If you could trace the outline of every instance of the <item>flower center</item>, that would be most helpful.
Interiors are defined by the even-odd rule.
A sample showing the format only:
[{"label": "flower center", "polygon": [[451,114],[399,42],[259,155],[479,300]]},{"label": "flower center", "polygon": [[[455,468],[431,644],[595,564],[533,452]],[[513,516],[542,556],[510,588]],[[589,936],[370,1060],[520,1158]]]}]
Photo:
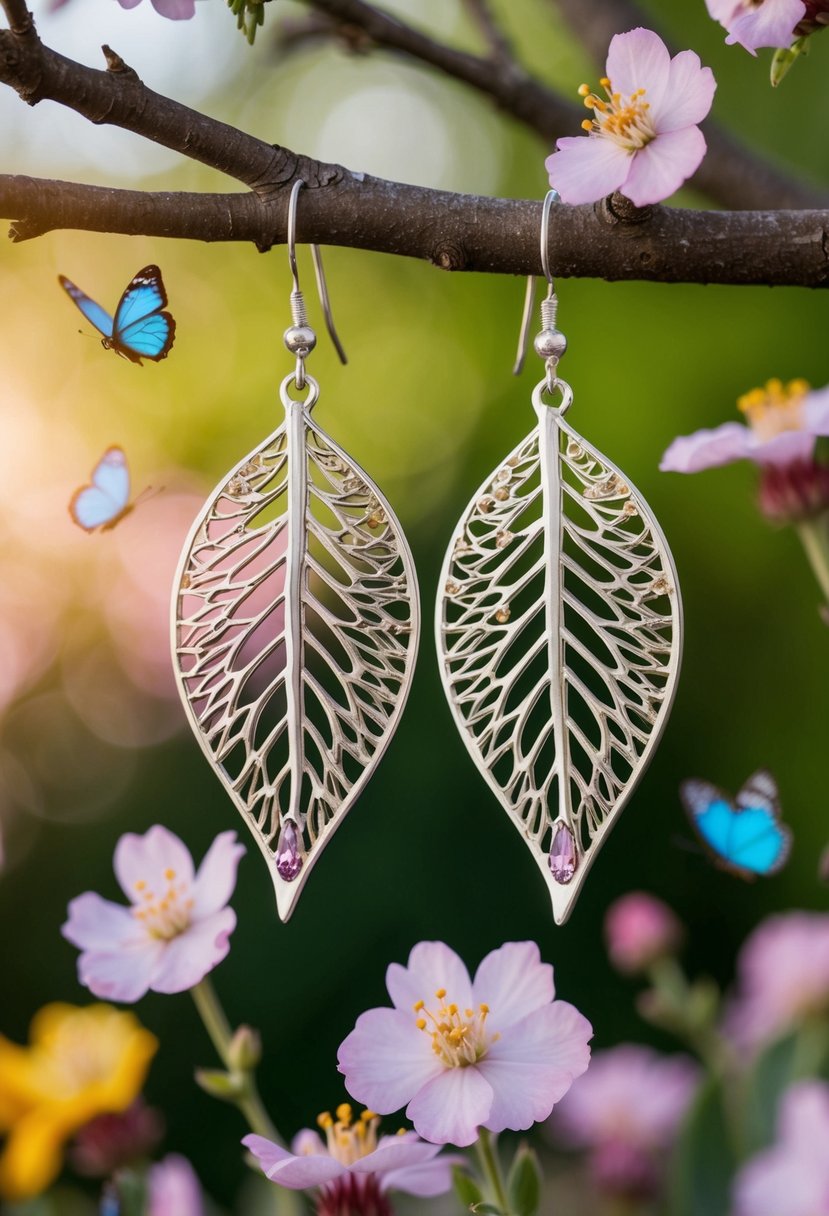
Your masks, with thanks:
[{"label": "flower center", "polygon": [[352,1108],[348,1103],[342,1103],[336,1109],[336,1120],[328,1111],[318,1115],[317,1124],[325,1132],[328,1150],[331,1156],[345,1166],[349,1166],[375,1150],[377,1146],[377,1133],[380,1123],[379,1117],[371,1110],[364,1110],[355,1122],[353,1115]]},{"label": "flower center", "polygon": [[810,390],[809,382],[798,378],[785,384],[780,379],[771,379],[761,388],[755,388],[738,399],[737,406],[744,414],[754,433],[761,442],[767,442],[783,432],[801,430],[803,423],[803,403]]},{"label": "flower center", "polygon": [[142,923],[151,938],[162,940],[170,940],[185,931],[189,926],[194,901],[189,896],[189,883],[177,882],[175,870],[167,869],[164,873],[166,888],[159,894],[150,889],[146,881],[138,880],[135,884],[135,890],[140,901],[132,910],[133,916]]},{"label": "flower center", "polygon": [[578,91],[586,107],[593,110],[595,117],[583,121],[582,128],[591,134],[608,138],[632,154],[656,138],[656,132],[649,114],[650,104],[644,100],[646,91],[643,87],[626,96],[613,90],[611,80],[605,76],[600,82],[606,98],[599,97],[585,84],[581,85]]},{"label": "flower center", "polygon": [[414,1012],[421,1015],[417,1018],[416,1025],[418,1029],[430,1035],[432,1040],[432,1049],[446,1067],[466,1067],[475,1063],[485,1056],[490,1046],[501,1036],[497,1033],[489,1035],[486,1025],[489,1008],[487,1004],[480,1004],[477,1011],[467,1008],[462,1011],[457,1004],[446,1001],[446,989],[440,987],[434,995],[441,1003],[435,1012],[427,1008],[423,1000],[419,1000],[413,1007]]}]

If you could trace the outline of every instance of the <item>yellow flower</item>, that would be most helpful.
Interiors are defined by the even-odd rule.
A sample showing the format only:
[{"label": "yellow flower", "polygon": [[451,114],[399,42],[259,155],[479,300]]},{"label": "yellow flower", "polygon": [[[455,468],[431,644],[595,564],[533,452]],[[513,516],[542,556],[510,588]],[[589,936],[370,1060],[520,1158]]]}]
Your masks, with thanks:
[{"label": "yellow flower", "polygon": [[8,1136],[0,1160],[0,1195],[14,1201],[40,1194],[54,1179],[61,1167],[63,1145],[77,1130],[99,1114],[126,1110],[140,1092],[150,1062],[158,1047],[158,1040],[140,1025],[135,1016],[101,1003],[82,1008],[56,1002],[41,1009],[31,1022],[29,1047],[20,1046],[0,1036],[0,1132]]}]

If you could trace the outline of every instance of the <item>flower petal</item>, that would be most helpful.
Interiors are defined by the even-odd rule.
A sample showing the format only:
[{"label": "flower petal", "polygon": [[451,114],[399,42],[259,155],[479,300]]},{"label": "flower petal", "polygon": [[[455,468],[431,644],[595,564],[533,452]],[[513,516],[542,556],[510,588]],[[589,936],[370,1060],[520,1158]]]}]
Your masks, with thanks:
[{"label": "flower petal", "polygon": [[752,6],[749,10],[740,13],[727,23],[728,35],[726,42],[730,44],[738,43],[753,54],[759,49],[765,47],[788,47],[793,40],[795,28],[806,13],[806,6],[803,0],[767,0],[758,7]]},{"label": "flower petal", "polygon": [[413,1005],[423,999],[428,1008],[437,990],[446,989],[447,1000],[455,1002],[461,1007],[467,1007],[473,999],[472,986],[466,966],[456,953],[442,942],[420,942],[412,949],[406,968],[393,962],[387,970],[386,977],[387,990],[396,1008],[411,1013]]},{"label": "flower petal", "polygon": [[328,1151],[326,1146],[319,1134],[314,1130],[306,1128],[301,1130],[296,1134],[291,1142],[291,1152],[297,1156],[324,1154]]},{"label": "flower petal", "polygon": [[134,1003],[147,992],[164,950],[164,943],[148,938],[137,946],[108,951],[95,950],[82,953],[78,959],[78,981],[88,988],[97,997],[127,1003]]},{"label": "flower petal", "polygon": [[379,1114],[387,1114],[402,1108],[417,1091],[442,1071],[442,1066],[432,1053],[429,1037],[417,1029],[413,1013],[389,1008],[378,1008],[367,1011],[359,1017],[354,1029],[341,1044],[338,1055],[338,1069],[345,1077],[345,1086],[351,1096]]},{"label": "flower petal", "polygon": [[557,150],[545,160],[550,186],[557,190],[565,203],[572,205],[593,203],[611,194],[622,186],[629,174],[632,158],[631,154],[612,140],[594,135],[558,139]]},{"label": "flower petal", "polygon": [[420,1136],[436,1144],[451,1143],[463,1148],[474,1143],[478,1136],[478,1128],[488,1120],[493,1101],[493,1089],[477,1065],[464,1068],[446,1068],[419,1091],[409,1103],[406,1113]]},{"label": "flower petal", "polygon": [[490,1007],[493,1023],[500,1032],[537,1009],[552,1002],[555,995],[552,966],[541,962],[539,948],[535,942],[508,942],[485,957],[477,970],[473,984],[474,1004],[485,1003]]},{"label": "flower petal", "polygon": [[679,437],[672,442],[664,454],[659,466],[660,470],[684,473],[692,473],[727,464],[750,456],[751,446],[751,433],[747,427],[737,422],[730,422],[713,429],[702,429],[690,435]]},{"label": "flower petal", "polygon": [[41,1106],[29,1111],[16,1121],[7,1138],[0,1159],[0,1193],[10,1201],[30,1199],[43,1192],[59,1174],[62,1163],[62,1147],[66,1132],[65,1125],[55,1107]]},{"label": "flower petal", "polygon": [[421,1197],[432,1197],[446,1193],[453,1187],[452,1169],[465,1164],[465,1157],[445,1153],[430,1161],[384,1174],[380,1181],[381,1191],[397,1191]]},{"label": "flower petal", "polygon": [[794,1084],[784,1095],[779,1119],[781,1140],[803,1156],[817,1160],[824,1159],[825,1173],[829,1181],[829,1164],[824,1156],[829,1134],[829,1086],[824,1081],[806,1080]]},{"label": "flower petal", "polygon": [[809,393],[803,408],[803,429],[814,436],[829,436],[829,387]]},{"label": "flower petal", "polygon": [[195,14],[195,0],[152,0],[153,7],[161,15],[169,19],[176,20],[191,19]]},{"label": "flower petal", "polygon": [[225,831],[216,837],[200,865],[193,884],[193,917],[198,919],[217,912],[227,904],[235,888],[237,867],[246,850],[237,840],[236,831]]},{"label": "flower petal", "polygon": [[270,1180],[290,1189],[303,1189],[324,1185],[347,1173],[347,1169],[328,1154],[296,1156],[263,1137],[249,1134],[241,1141],[257,1159],[264,1173]]},{"label": "flower petal", "polygon": [[262,1169],[266,1171],[278,1163],[297,1155],[267,1138],[257,1134],[249,1134],[242,1138],[241,1142],[257,1160]]},{"label": "flower petal", "polygon": [[477,1066],[493,1088],[494,1098],[485,1126],[494,1131],[528,1129],[533,1123],[547,1118],[556,1102],[567,1092],[574,1079],[586,1071],[590,1058],[589,1040],[594,1032],[590,1024],[569,1002],[555,1001],[507,1028]]},{"label": "flower petal", "polygon": [[191,989],[229,953],[229,937],[236,925],[236,915],[230,907],[223,910],[197,922],[192,923],[188,929],[163,944],[163,950],[151,980],[151,989],[161,993],[175,993]]},{"label": "flower petal", "polygon": [[357,1174],[386,1172],[418,1165],[431,1160],[440,1152],[440,1145],[424,1141],[413,1132],[402,1136],[389,1136],[383,1137],[375,1150],[354,1162],[350,1168],[352,1172]]},{"label": "flower petal", "polygon": [[[160,895],[166,891],[170,881],[166,876],[169,871],[173,872],[178,883],[190,884],[193,880],[193,864],[191,855],[181,840],[161,825],[154,825],[142,836],[128,833],[121,837],[116,847],[114,858],[114,867],[117,878],[126,896],[134,903],[140,902],[144,890]],[[138,883],[146,885],[138,890]]]},{"label": "flower petal", "polygon": [[201,1188],[193,1167],[187,1159],[177,1154],[170,1154],[161,1161],[151,1166],[148,1175],[148,1199],[146,1216],[204,1216]]},{"label": "flower petal", "polygon": [[814,448],[814,436],[805,431],[794,430],[783,432],[764,442],[756,442],[749,448],[748,457],[758,464],[788,464],[811,459]]},{"label": "flower petal", "polygon": [[706,142],[699,128],[692,126],[658,135],[654,140],[633,156],[629,174],[619,189],[637,206],[644,206],[660,202],[670,197],[696,171],[706,152]]},{"label": "flower petal", "polygon": [[700,123],[710,111],[717,85],[711,68],[702,68],[699,56],[691,50],[686,50],[675,56],[671,62],[668,88],[665,99],[658,111],[652,111],[654,125],[660,134],[669,132]]},{"label": "flower petal", "polygon": [[72,944],[82,950],[105,950],[135,944],[146,939],[146,932],[128,909],[105,899],[93,892],[87,892],[72,900],[68,907],[68,919],[61,928],[62,935]]},{"label": "flower petal", "polygon": [[639,27],[628,32],[615,35],[610,43],[605,73],[610,80],[613,91],[627,96],[642,88],[646,89],[646,98],[652,109],[658,109],[668,88],[671,58],[664,41],[653,31]]}]

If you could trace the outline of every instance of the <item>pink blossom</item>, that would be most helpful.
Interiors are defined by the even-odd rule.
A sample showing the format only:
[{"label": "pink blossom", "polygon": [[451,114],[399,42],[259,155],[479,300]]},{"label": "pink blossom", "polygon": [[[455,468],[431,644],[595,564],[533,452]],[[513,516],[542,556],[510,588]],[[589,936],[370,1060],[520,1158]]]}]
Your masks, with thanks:
[{"label": "pink blossom", "polygon": [[478,1128],[525,1130],[546,1116],[588,1066],[592,1027],[572,1005],[554,999],[553,968],[541,962],[538,946],[533,942],[508,943],[488,954],[472,979],[460,957],[442,942],[421,942],[412,949],[407,966],[391,964],[385,979],[393,1007],[374,1008],[361,1015],[339,1050],[339,1067],[349,1093],[383,1115],[404,1106],[419,1135],[433,1143],[466,1146],[476,1141]]},{"label": "pink blossom", "polygon": [[665,453],[660,464],[661,471],[691,473],[741,460],[748,459],[760,465],[786,465],[811,459],[816,437],[829,435],[829,387],[812,392],[806,381],[798,379],[787,383],[774,379],[738,399],[738,406],[747,418],[748,426],[732,421],[710,430],[704,429],[674,440]]},{"label": "pink blossom", "polygon": [[808,11],[804,0],[730,0],[706,0],[709,14],[727,30],[726,43],[731,44],[738,43],[753,54],[761,47],[788,48],[795,36],[795,30]]},{"label": "pink blossom", "polygon": [[[151,0],[153,8],[161,15],[169,19],[176,20],[191,19],[195,14],[195,0]],[[123,9],[131,9],[137,6],[142,0],[117,0]],[[70,0],[53,0],[51,8],[55,10],[64,6]]]},{"label": "pink blossom", "polygon": [[660,900],[644,892],[639,891],[629,893],[615,901],[608,910],[605,920],[605,933],[610,960],[617,969],[628,974],[635,974],[646,970],[652,963],[677,951],[682,942],[683,932],[681,924],[670,908]]},{"label": "pink blossom", "polygon": [[226,906],[235,886],[238,861],[245,851],[232,831],[221,833],[214,841],[196,874],[190,853],[180,839],[161,825],[154,825],[143,837],[127,833],[118,841],[113,862],[116,876],[131,905],[127,908],[111,902],[90,891],[70,902],[68,919],[61,929],[64,936],[82,951],[78,963],[79,980],[97,996],[127,1002],[135,1002],[150,989],[168,994],[192,988],[229,953],[229,936],[237,923],[234,911]]},{"label": "pink blossom", "polygon": [[738,990],[727,1017],[726,1029],[737,1045],[752,1049],[781,1035],[805,1016],[824,1013],[829,1007],[829,914],[796,911],[767,918],[750,936],[743,945],[738,961]]},{"label": "pink blossom", "polygon": [[622,1196],[645,1198],[658,1193],[666,1150],[670,1148],[699,1081],[699,1070],[693,1061],[683,1056],[665,1057],[650,1049],[636,1045],[623,1045],[594,1055],[588,1074],[578,1081],[554,1113],[549,1126],[552,1135],[566,1144],[589,1150],[591,1169],[597,1187],[606,1193]]},{"label": "pink blossom", "polygon": [[791,1087],[783,1098],[778,1124],[778,1140],[771,1148],[757,1155],[743,1167],[736,1178],[734,1216],[829,1216],[829,1087],[822,1081],[810,1080],[800,1082]]},{"label": "pink blossom", "polygon": [[194,1170],[188,1161],[180,1155],[171,1154],[150,1168],[148,1180],[148,1200],[146,1216],[204,1216],[205,1210],[200,1186]]},{"label": "pink blossom", "polygon": [[638,28],[612,38],[608,54],[605,77],[600,81],[606,97],[600,97],[583,84],[579,91],[594,117],[582,124],[588,136],[558,139],[557,150],[545,161],[550,183],[568,204],[592,203],[619,190],[638,207],[656,203],[671,196],[697,169],[705,154],[706,144],[698,125],[710,111],[716,86],[712,70],[702,67],[698,55],[687,49],[673,58],[659,36],[651,30]]},{"label": "pink blossom", "polygon": [[424,1142],[414,1133],[377,1137],[380,1121],[374,1112],[366,1110],[354,1121],[351,1105],[344,1103],[337,1108],[335,1119],[327,1112],[317,1120],[326,1137],[325,1142],[316,1131],[305,1129],[296,1136],[289,1151],[258,1135],[248,1135],[242,1142],[256,1157],[266,1177],[277,1184],[292,1189],[322,1188],[317,1211],[333,1212],[386,1210],[381,1198],[388,1191],[395,1190],[423,1197],[437,1196],[452,1189],[452,1166],[462,1163],[463,1158],[439,1154],[441,1146]]}]

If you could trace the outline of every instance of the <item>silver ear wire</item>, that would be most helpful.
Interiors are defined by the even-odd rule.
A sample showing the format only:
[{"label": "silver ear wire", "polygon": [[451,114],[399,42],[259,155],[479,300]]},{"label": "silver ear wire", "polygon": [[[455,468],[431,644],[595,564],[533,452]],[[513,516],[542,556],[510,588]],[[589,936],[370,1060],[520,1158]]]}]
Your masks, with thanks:
[{"label": "silver ear wire", "polygon": [[[557,190],[550,189],[544,199],[540,232],[540,250],[543,273],[547,282],[547,293],[541,305],[542,331],[535,340],[535,350],[545,361],[553,358],[557,362],[566,349],[566,340],[555,327],[558,300],[549,261],[549,224],[552,205],[561,202]],[[531,319],[535,298],[535,276],[529,276],[526,290],[516,358],[512,373],[517,376],[522,371],[526,357]]]},{"label": "silver ear wire", "polygon": [[[305,186],[304,180],[297,178],[293,184],[288,204],[287,237],[288,256],[293,282],[290,300],[293,324],[284,332],[284,341],[288,350],[297,356],[296,382],[297,388],[302,389],[305,384],[304,360],[316,344],[316,334],[309,324],[304,296],[299,284],[296,250],[296,228],[299,191]],[[342,363],[347,364],[347,357],[335,327],[321,255],[318,245],[312,244],[311,249],[318,291],[329,336]]]}]

